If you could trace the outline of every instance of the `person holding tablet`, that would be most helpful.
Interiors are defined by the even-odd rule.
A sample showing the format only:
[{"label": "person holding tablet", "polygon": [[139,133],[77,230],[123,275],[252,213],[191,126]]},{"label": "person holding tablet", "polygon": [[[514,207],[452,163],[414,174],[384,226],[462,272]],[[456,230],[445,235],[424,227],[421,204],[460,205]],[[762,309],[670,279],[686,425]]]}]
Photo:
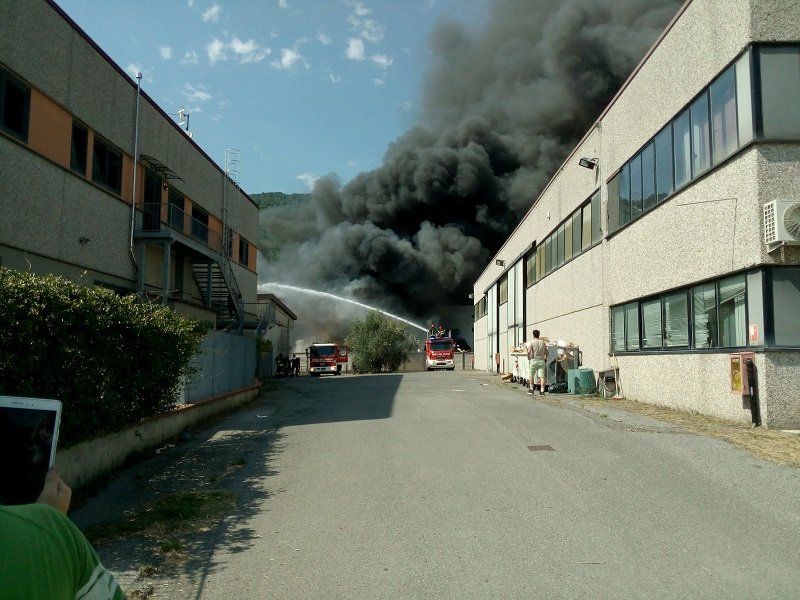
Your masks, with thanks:
[{"label": "person holding tablet", "polygon": [[103,567],[95,551],[83,534],[66,516],[71,498],[71,490],[53,468],[46,475],[43,489],[35,503],[0,507],[0,600],[125,600],[125,595],[113,575]]}]

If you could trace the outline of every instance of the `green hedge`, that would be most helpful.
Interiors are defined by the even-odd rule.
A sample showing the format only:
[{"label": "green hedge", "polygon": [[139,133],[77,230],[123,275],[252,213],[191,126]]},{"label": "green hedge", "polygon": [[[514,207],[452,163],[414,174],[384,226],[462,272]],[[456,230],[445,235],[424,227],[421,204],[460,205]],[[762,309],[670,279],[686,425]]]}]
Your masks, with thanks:
[{"label": "green hedge", "polygon": [[206,325],[180,317],[164,305],[141,303],[136,295],[120,296],[104,288],[82,286],[58,276],[41,277],[0,268],[0,394],[60,399],[64,405],[59,446],[66,447],[104,433],[117,431],[144,418],[170,411],[177,405],[181,383],[206,331]]}]

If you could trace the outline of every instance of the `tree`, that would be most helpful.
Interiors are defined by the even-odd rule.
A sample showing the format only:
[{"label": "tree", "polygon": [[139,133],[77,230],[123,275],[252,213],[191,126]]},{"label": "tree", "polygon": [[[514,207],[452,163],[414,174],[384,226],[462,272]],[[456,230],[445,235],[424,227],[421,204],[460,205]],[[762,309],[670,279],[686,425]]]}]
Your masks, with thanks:
[{"label": "tree", "polygon": [[374,311],[369,313],[363,321],[358,320],[353,323],[345,342],[353,354],[353,367],[356,372],[368,373],[391,372],[395,371],[407,360],[410,353],[416,350],[417,344],[414,338],[406,334],[404,327],[380,312]]}]

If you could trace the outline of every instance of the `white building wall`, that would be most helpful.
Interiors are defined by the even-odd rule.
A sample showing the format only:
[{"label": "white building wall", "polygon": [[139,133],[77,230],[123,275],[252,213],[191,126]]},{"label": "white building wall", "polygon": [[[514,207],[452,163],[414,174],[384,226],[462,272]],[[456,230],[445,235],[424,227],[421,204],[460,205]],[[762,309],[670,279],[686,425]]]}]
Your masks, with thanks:
[{"label": "white building wall", "polygon": [[[723,348],[710,351],[636,352],[612,357],[610,350],[610,306],[773,264],[800,265],[800,247],[786,247],[769,253],[763,242],[762,205],[777,198],[800,198],[800,145],[759,141],[746,147],[645,214],[549,274],[525,291],[526,338],[535,327],[551,340],[560,339],[580,345],[583,365],[598,371],[610,368],[617,359],[624,395],[642,401],[744,422],[751,420],[750,400],[730,391],[730,352]],[[608,213],[607,181],[754,41],[800,41],[800,4],[793,0],[696,0],[689,2],[596,125],[573,152],[474,284],[475,298],[493,288],[505,269],[494,264],[497,258],[509,264],[545,240],[566,217],[600,188],[604,219]],[[768,424],[800,426],[800,351],[782,350],[756,353],[762,421]],[[764,332],[762,276],[754,269],[749,275],[749,323]],[[589,171],[577,165],[579,157],[599,158],[598,168]],[[497,318],[490,303],[488,316],[476,322],[476,342],[483,322]],[[483,344],[476,343],[476,368],[481,368]],[[740,123],[751,107],[740,105]],[[756,350],[765,343],[763,337],[750,345]]]}]

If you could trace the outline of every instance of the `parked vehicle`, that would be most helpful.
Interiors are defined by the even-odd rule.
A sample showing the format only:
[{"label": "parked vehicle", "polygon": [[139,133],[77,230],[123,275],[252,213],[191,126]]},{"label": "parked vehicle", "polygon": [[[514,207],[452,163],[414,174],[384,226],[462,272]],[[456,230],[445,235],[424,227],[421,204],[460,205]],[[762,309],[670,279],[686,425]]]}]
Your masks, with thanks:
[{"label": "parked vehicle", "polygon": [[347,346],[342,345],[335,343],[314,343],[307,349],[308,361],[308,371],[310,376],[318,376],[324,373],[332,373],[336,375],[341,374],[342,366],[347,363],[349,359]]},{"label": "parked vehicle", "polygon": [[455,341],[447,334],[443,335],[429,335],[425,340],[426,367],[428,371],[438,369],[455,370],[455,364],[454,359]]}]

